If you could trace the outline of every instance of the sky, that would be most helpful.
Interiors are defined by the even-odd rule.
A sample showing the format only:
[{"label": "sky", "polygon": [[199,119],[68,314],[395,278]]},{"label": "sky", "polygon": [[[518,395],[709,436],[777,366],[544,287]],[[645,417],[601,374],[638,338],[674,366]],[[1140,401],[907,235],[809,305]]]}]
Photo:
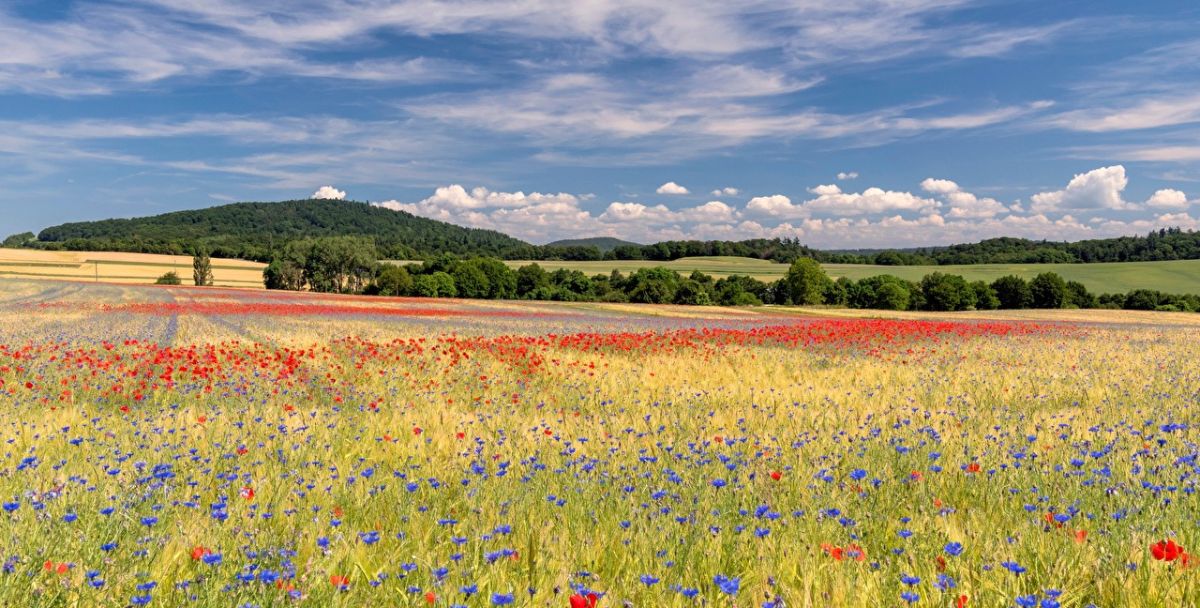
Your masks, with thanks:
[{"label": "sky", "polygon": [[497,0],[103,1],[3,0],[0,14],[0,236],[72,221],[148,215],[242,201],[267,201],[317,197],[364,201],[462,225],[493,228],[537,244],[569,237],[615,236],[636,241],[789,237],[820,248],[942,245],[1002,236],[1070,240],[1136,234],[1162,227],[1200,228],[1200,3],[1179,1],[1037,0]]}]

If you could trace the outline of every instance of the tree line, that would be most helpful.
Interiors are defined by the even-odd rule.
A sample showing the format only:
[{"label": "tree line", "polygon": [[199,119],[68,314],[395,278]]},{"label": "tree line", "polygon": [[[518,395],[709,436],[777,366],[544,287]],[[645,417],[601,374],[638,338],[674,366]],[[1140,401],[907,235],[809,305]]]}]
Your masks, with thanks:
[{"label": "tree line", "polygon": [[793,262],[784,277],[769,283],[743,274],[718,278],[697,271],[686,276],[662,266],[643,268],[626,275],[618,271],[590,275],[571,269],[546,270],[535,262],[513,269],[498,258],[442,256],[416,264],[377,263],[375,245],[367,239],[346,237],[293,241],[263,270],[266,288],[395,296],[618,302],[661,304],[750,306],[769,304],[786,305],[821,305],[868,309],[946,311],[1037,308],[1117,308],[1151,310],[1200,311],[1200,296],[1168,294],[1152,290],[1135,290],[1125,294],[1094,294],[1078,281],[1067,281],[1054,272],[1042,273],[1030,280],[1011,274],[990,282],[970,281],[959,275],[933,272],[916,282],[885,274],[854,280],[844,277],[833,281],[815,258],[803,257]]}]

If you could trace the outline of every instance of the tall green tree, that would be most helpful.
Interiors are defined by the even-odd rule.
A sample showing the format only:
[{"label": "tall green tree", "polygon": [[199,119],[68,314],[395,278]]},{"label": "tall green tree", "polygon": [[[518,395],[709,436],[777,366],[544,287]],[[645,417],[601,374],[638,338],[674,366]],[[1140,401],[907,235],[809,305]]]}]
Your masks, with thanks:
[{"label": "tall green tree", "polygon": [[809,257],[802,257],[793,262],[783,280],[787,292],[792,303],[798,305],[815,305],[824,303],[825,294],[831,287],[832,281],[817,261]]},{"label": "tall green tree", "polygon": [[1022,309],[1032,307],[1032,295],[1028,282],[1024,279],[1015,275],[1007,275],[994,280],[991,286],[996,295],[999,302],[999,308],[1006,309]]},{"label": "tall green tree", "polygon": [[1031,303],[1034,308],[1043,309],[1054,309],[1063,308],[1067,301],[1067,290],[1065,282],[1060,275],[1052,272],[1047,272],[1037,275],[1030,283]]},{"label": "tall green tree", "polygon": [[210,257],[206,249],[201,248],[197,250],[193,257],[193,275],[194,285],[199,286],[211,286],[213,283],[213,275],[211,261]]},{"label": "tall green tree", "polygon": [[924,296],[925,304],[925,309],[935,311],[955,311],[966,310],[975,306],[975,293],[963,277],[956,275],[951,275],[938,272],[934,272],[925,276],[921,282],[921,290]]}]

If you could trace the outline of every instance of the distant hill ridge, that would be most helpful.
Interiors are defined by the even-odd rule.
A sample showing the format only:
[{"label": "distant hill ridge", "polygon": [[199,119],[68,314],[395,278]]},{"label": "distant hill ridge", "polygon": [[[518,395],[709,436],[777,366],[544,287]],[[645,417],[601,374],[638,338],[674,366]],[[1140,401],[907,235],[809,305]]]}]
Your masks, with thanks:
[{"label": "distant hill ridge", "polygon": [[643,246],[642,244],[613,237],[591,237],[587,238],[563,239],[547,243],[547,246],[554,247],[595,247],[599,249],[603,252],[611,251],[619,247],[639,247]]},{"label": "distant hill ridge", "polygon": [[63,244],[64,248],[76,250],[107,250],[158,253],[184,253],[195,244],[204,244],[217,257],[232,257],[268,261],[272,250],[289,240],[331,236],[360,236],[373,238],[381,256],[394,259],[414,259],[442,254],[504,256],[530,249],[532,245],[496,231],[468,228],[354,201],[320,200],[294,200],[279,202],[244,202],[146,217],[69,223],[44,229],[38,236],[39,242]]}]

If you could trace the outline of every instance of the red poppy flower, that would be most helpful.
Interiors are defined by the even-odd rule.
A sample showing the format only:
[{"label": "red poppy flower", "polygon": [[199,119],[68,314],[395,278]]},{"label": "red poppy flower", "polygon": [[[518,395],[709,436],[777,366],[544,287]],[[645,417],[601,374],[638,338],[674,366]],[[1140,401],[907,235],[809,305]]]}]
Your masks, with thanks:
[{"label": "red poppy flower", "polygon": [[239,495],[244,499],[249,500],[253,500],[255,493],[254,489],[248,486],[245,486],[240,490]]},{"label": "red poppy flower", "polygon": [[1153,544],[1150,548],[1152,556],[1157,560],[1164,561],[1173,561],[1179,558],[1181,554],[1185,553],[1184,549],[1171,539]]},{"label": "red poppy flower", "polygon": [[779,471],[771,471],[770,476],[773,480],[778,481],[781,479],[782,475],[783,474]]},{"label": "red poppy flower", "polygon": [[966,473],[976,473],[980,472],[981,468],[978,463],[973,462],[968,464],[966,468]]},{"label": "red poppy flower", "polygon": [[210,554],[211,550],[205,547],[198,545],[192,549],[191,553],[191,557],[194,561],[202,559],[206,555]]},{"label": "red poppy flower", "polygon": [[968,603],[968,596],[962,593],[957,599],[955,603],[955,608],[965,608]]},{"label": "red poppy flower", "polygon": [[412,430],[413,434],[416,435],[420,435],[423,431],[424,430],[417,426],[414,426]]},{"label": "red poppy flower", "polygon": [[597,604],[599,597],[594,593],[590,593],[585,596],[578,594],[573,595],[569,598],[570,604],[570,608],[594,608]]},{"label": "red poppy flower", "polygon": [[341,575],[330,575],[330,583],[335,587],[341,589],[346,589],[349,585],[349,581],[348,577]]},{"label": "red poppy flower", "polygon": [[437,598],[436,594],[432,591],[428,591],[424,596],[426,603],[431,605],[435,603]]}]

